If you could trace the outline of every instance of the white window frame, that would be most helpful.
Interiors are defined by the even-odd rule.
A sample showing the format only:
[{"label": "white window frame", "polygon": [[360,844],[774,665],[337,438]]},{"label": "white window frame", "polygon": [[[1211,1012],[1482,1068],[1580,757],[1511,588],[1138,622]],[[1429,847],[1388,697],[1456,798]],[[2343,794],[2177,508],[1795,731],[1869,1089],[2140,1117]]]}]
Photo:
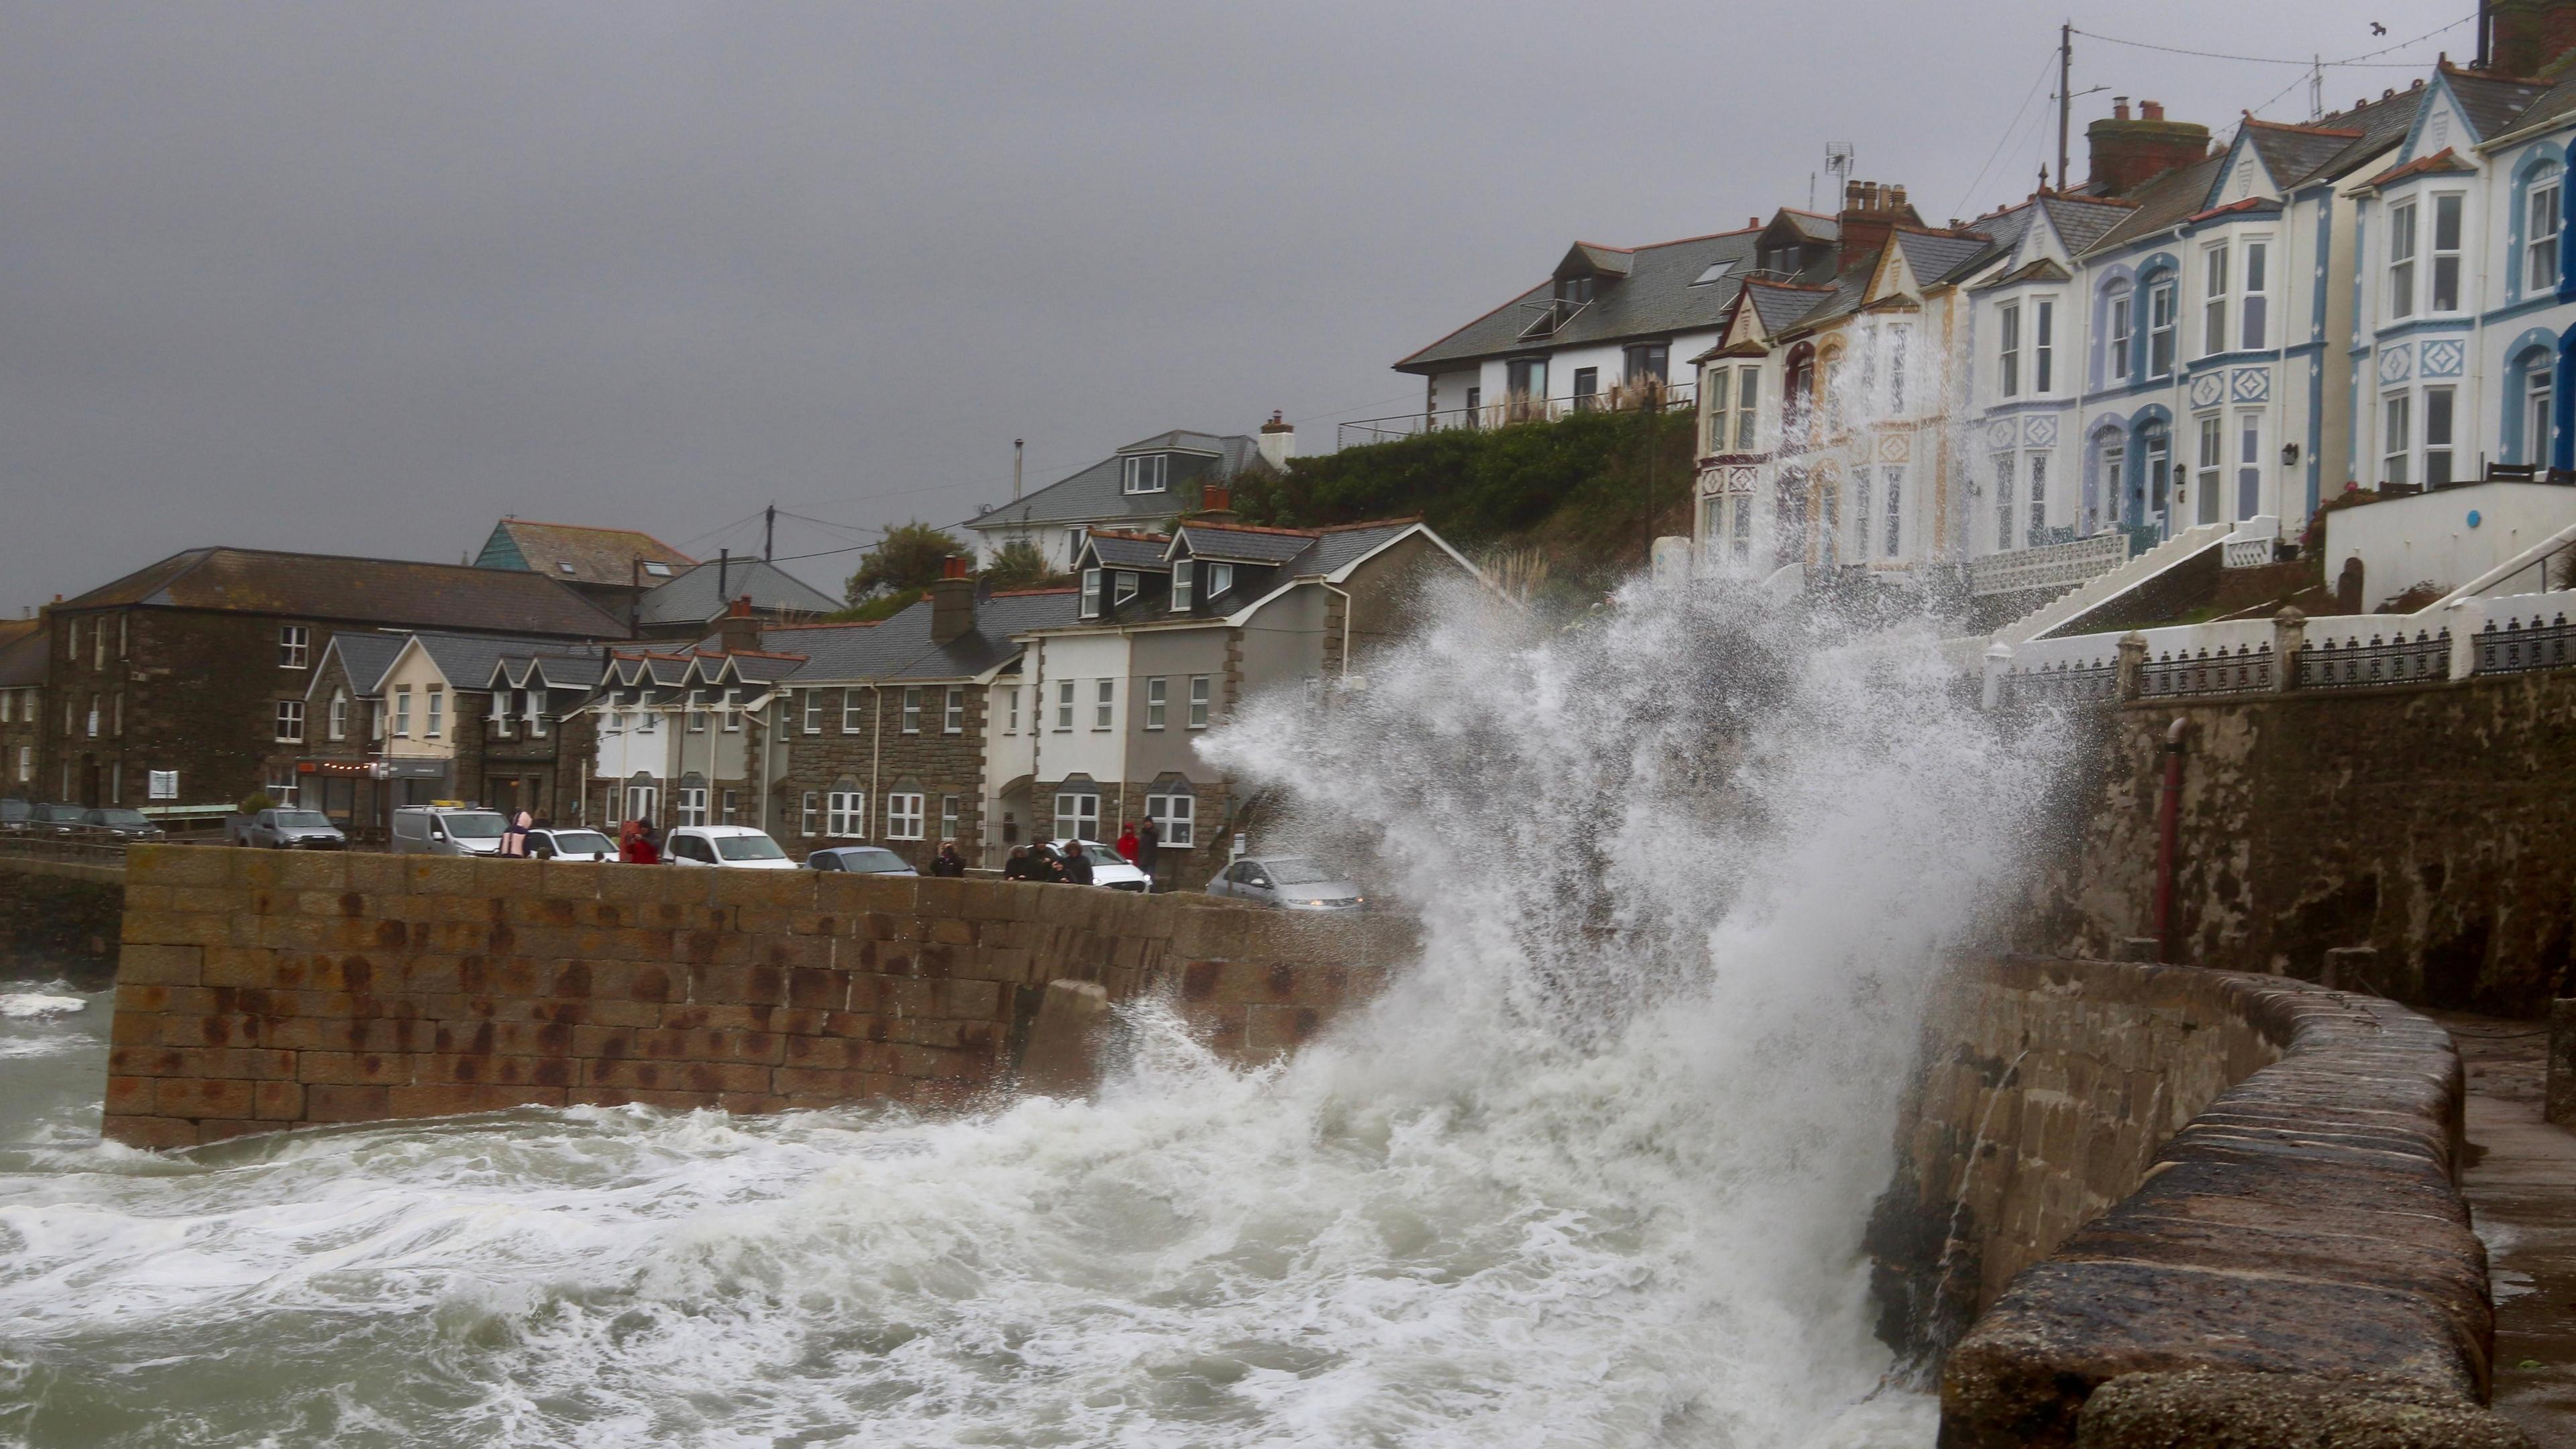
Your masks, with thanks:
[{"label": "white window frame", "polygon": [[2109,299],[2107,378],[2112,383],[2126,383],[2132,375],[2136,300],[2134,288],[2124,285],[2112,293]]},{"label": "white window frame", "polygon": [[1057,714],[1054,729],[1058,732],[1069,732],[1073,727],[1077,681],[1068,678],[1059,681],[1058,688]]},{"label": "white window frame", "polygon": [[1232,591],[1234,578],[1234,564],[1227,562],[1217,562],[1209,565],[1209,582],[1205,597],[1211,602],[1223,598]]},{"label": "white window frame", "polygon": [[853,785],[846,789],[836,787],[825,794],[826,811],[825,834],[829,839],[860,839],[867,835],[868,804],[866,795]]},{"label": "white window frame", "polygon": [[2393,320],[2415,316],[2418,203],[2411,198],[2390,207],[2387,273],[2387,292],[2389,315]]},{"label": "white window frame", "polygon": [[2564,223],[2563,206],[2565,175],[2563,169],[2544,169],[2534,176],[2525,194],[2524,294],[2529,298],[2555,293],[2559,282],[2559,246]]},{"label": "white window frame", "polygon": [[912,735],[921,733],[922,701],[922,689],[918,687],[906,687],[903,692],[899,720],[899,733]]},{"label": "white window frame", "polygon": [[2421,426],[2421,465],[2418,475],[2426,490],[2449,485],[2457,479],[2455,470],[2458,429],[2457,389],[2449,384],[2424,387]]},{"label": "white window frame", "polygon": [[2201,248],[2204,318],[2202,335],[2203,357],[2218,355],[2229,349],[2228,321],[2231,296],[2231,244],[2222,240]]},{"label": "white window frame", "polygon": [[2000,396],[2008,399],[2020,396],[2021,374],[2021,306],[2018,301],[2001,305],[1998,309],[1998,352]]},{"label": "white window frame", "polygon": [[2413,442],[2411,400],[2407,392],[2386,393],[2381,399],[2382,464],[2380,480],[2383,487],[2409,485]]},{"label": "white window frame", "polygon": [[1735,448],[1738,453],[1755,451],[1758,417],[1760,367],[1756,365],[1737,368]]},{"label": "white window frame", "polygon": [[1006,704],[1006,723],[1004,733],[1008,735],[1016,735],[1020,727],[1022,702],[1020,686],[1014,685],[1005,690]]},{"label": "white window frame", "polygon": [[[2240,409],[2235,416],[2235,432],[2237,443],[2234,485],[2225,508],[2226,517],[2240,521],[2261,513],[2262,474],[2264,445],[2263,412],[2258,409]],[[2254,500],[2249,504],[2246,497],[2249,482]]]},{"label": "white window frame", "polygon": [[[2431,286],[2426,299],[2429,312],[2448,315],[2462,311],[2466,284],[2463,260],[2467,215],[2464,194],[2457,192],[2439,192],[2432,195],[2434,224],[2430,238]],[[2451,229],[2447,247],[2443,242],[2443,230],[2446,219]]]},{"label": "white window frame", "polygon": [[[275,741],[281,743],[303,743],[305,728],[305,707],[302,700],[277,700],[275,708]],[[94,703],[91,734],[96,734],[96,707]]]},{"label": "white window frame", "polygon": [[962,817],[961,796],[954,794],[942,794],[941,799],[941,818],[940,838],[944,841],[953,841],[959,838]]},{"label": "white window frame", "polygon": [[2160,275],[2149,285],[2147,303],[2148,338],[2146,378],[2152,379],[2172,377],[2178,358],[2178,279],[2168,273]]},{"label": "white window frame", "polygon": [[346,740],[350,700],[345,690],[335,690],[328,707],[327,721],[328,737],[333,742]]},{"label": "white window frame", "polygon": [[2034,318],[2032,334],[2033,360],[2031,379],[2033,396],[2048,396],[2054,392],[2054,319],[2057,308],[2055,298],[2034,298]]},{"label": "white window frame", "polygon": [[721,712],[722,732],[737,733],[743,730],[743,689],[738,686],[729,686],[722,690],[719,707]]},{"label": "white window frame", "polygon": [[918,841],[924,839],[924,793],[916,791],[892,791],[887,794],[887,816],[886,837],[891,840]]},{"label": "white window frame", "polygon": [[2227,454],[2225,416],[2213,411],[2195,417],[2197,443],[2193,476],[2193,516],[2197,522],[2216,522],[2224,512],[2222,496],[2219,491],[2223,485]]},{"label": "white window frame", "polygon": [[705,691],[694,687],[687,690],[686,699],[685,725],[687,733],[704,733],[708,726],[708,712],[706,708]]},{"label": "white window frame", "polygon": [[1170,454],[1131,454],[1122,459],[1122,492],[1129,495],[1162,493],[1168,491]]},{"label": "white window frame", "polygon": [[708,796],[707,786],[701,785],[693,786],[683,785],[676,789],[677,823],[682,826],[705,826],[708,822],[707,814]]},{"label": "white window frame", "polygon": [[[310,667],[310,630],[308,626],[296,625],[283,625],[280,630],[280,668],[305,669]],[[99,631],[102,650],[104,645],[103,631]]]},{"label": "white window frame", "polygon": [[445,693],[443,686],[431,685],[425,688],[424,713],[425,723],[423,738],[433,740],[442,738],[444,725]]},{"label": "white window frame", "polygon": [[822,690],[810,688],[802,692],[802,716],[801,723],[802,733],[809,735],[820,735],[822,727]]},{"label": "white window frame", "polygon": [[1094,722],[1091,728],[1095,731],[1105,731],[1114,728],[1115,719],[1116,681],[1110,678],[1103,678],[1095,681]]},{"label": "white window frame", "polygon": [[2523,403],[2526,413],[2526,463],[2546,469],[2550,464],[2551,444],[2554,432],[2555,368],[2553,358],[2530,370],[2525,383]]},{"label": "white window frame", "polygon": [[1177,849],[1195,849],[1195,815],[1196,799],[1194,793],[1178,790],[1166,790],[1148,795],[1145,804],[1145,815],[1158,826],[1160,846]]},{"label": "white window frame", "polygon": [[2239,300],[2238,345],[2240,350],[2259,351],[2269,348],[2270,283],[2275,269],[2271,265],[2272,243],[2270,237],[2249,237],[2244,240],[2242,262],[2238,269],[2237,286]]},{"label": "white window frame", "polygon": [[1995,506],[1996,536],[1995,545],[1998,552],[2009,551],[2014,548],[2016,511],[2014,504],[2019,469],[2017,455],[2011,452],[2000,452],[1994,455],[1994,467],[1996,491]]},{"label": "white window frame", "polygon": [[1087,619],[1100,617],[1102,610],[1102,570],[1096,567],[1082,571],[1081,577],[1080,616]]},{"label": "white window frame", "polygon": [[1167,677],[1151,677],[1146,680],[1145,716],[1143,729],[1159,731],[1165,729],[1167,704],[1168,682]]},{"label": "white window frame", "polygon": [[1195,566],[1192,561],[1184,559],[1176,562],[1172,574],[1170,611],[1177,613],[1187,612],[1191,609]]},{"label": "white window frame", "polygon": [[1140,594],[1141,583],[1139,574],[1133,571],[1120,570],[1115,572],[1113,588],[1113,608],[1123,608]]},{"label": "white window frame", "polygon": [[1063,787],[1056,792],[1054,811],[1055,836],[1059,839],[1096,839],[1099,833],[1100,811],[1100,796],[1095,787],[1084,785]]},{"label": "white window frame", "polygon": [[845,687],[842,691],[841,734],[852,735],[864,732],[865,722],[860,704],[863,691],[855,687]]},{"label": "white window frame", "polygon": [[1706,409],[1706,453],[1720,454],[1728,451],[1727,443],[1730,433],[1730,414],[1729,398],[1732,369],[1720,366],[1710,366],[1705,371],[1704,390],[1707,394]]},{"label": "white window frame", "polygon": [[963,733],[965,717],[965,690],[963,686],[950,686],[946,689],[943,714],[943,733],[953,735]]},{"label": "white window frame", "polygon": [[1208,725],[1212,700],[1212,675],[1190,676],[1187,721],[1187,729],[1204,729]]},{"label": "white window frame", "polygon": [[2027,454],[2026,497],[2028,520],[2027,542],[2033,547],[2041,546],[2045,540],[2047,527],[2050,461],[2051,452],[2042,448]]},{"label": "white window frame", "polygon": [[801,793],[799,823],[799,835],[804,838],[816,838],[821,802],[821,792],[808,790]]}]

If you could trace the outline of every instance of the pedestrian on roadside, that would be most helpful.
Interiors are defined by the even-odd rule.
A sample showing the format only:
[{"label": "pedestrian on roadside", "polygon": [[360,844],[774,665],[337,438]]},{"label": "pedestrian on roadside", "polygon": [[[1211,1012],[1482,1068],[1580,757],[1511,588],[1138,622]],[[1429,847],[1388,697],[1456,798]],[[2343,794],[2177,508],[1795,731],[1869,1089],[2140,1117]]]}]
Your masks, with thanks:
[{"label": "pedestrian on roadside", "polygon": [[528,854],[529,833],[532,826],[532,818],[526,811],[519,811],[512,816],[502,835],[498,852],[505,857],[525,858]]},{"label": "pedestrian on roadside", "polygon": [[1088,886],[1094,883],[1094,862],[1086,852],[1081,841],[1076,839],[1067,842],[1065,855],[1061,865],[1061,879],[1068,883]]},{"label": "pedestrian on roadside", "polygon": [[1039,878],[1032,871],[1031,852],[1027,846],[1015,846],[1009,852],[1003,872],[1003,879],[1017,881],[1032,881]]},{"label": "pedestrian on roadside", "polygon": [[1139,838],[1133,821],[1122,823],[1122,833],[1116,841],[1114,847],[1121,858],[1131,865],[1138,861]]},{"label": "pedestrian on roadside", "polygon": [[952,839],[943,841],[936,856],[931,864],[930,873],[937,877],[962,878],[966,872],[966,866],[957,848],[956,842]]},{"label": "pedestrian on roadside", "polygon": [[1158,825],[1150,816],[1145,820],[1137,838],[1137,850],[1134,859],[1139,869],[1148,876],[1147,891],[1154,890],[1154,878],[1162,836]]},{"label": "pedestrian on roadside", "polygon": [[641,821],[630,819],[621,823],[617,836],[618,858],[623,863],[637,863],[637,852]]},{"label": "pedestrian on roadside", "polygon": [[660,839],[654,825],[648,820],[639,821],[639,830],[637,846],[637,863],[657,864],[662,862]]}]

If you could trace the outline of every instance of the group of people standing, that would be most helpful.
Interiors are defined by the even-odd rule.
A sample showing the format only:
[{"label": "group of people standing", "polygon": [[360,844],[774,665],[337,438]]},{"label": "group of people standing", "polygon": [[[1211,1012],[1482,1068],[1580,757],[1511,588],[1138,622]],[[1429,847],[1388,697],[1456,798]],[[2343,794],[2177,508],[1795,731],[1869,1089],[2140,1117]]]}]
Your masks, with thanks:
[{"label": "group of people standing", "polygon": [[[1096,861],[1079,838],[1068,840],[1060,855],[1044,846],[1017,846],[1011,850],[1002,873],[1009,880],[1089,885],[1095,882]],[[1126,822],[1114,847],[1120,857],[1146,874],[1149,891],[1160,847],[1160,830],[1150,818],[1139,827],[1136,822]]]}]

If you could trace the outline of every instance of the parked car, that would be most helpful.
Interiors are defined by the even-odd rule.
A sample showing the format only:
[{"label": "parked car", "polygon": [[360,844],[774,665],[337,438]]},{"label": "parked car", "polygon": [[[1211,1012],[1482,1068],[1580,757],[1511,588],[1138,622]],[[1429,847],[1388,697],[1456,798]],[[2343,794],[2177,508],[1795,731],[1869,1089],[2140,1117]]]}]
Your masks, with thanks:
[{"label": "parked car", "polygon": [[470,807],[416,806],[395,809],[391,823],[391,848],[393,853],[459,856],[490,856],[498,854],[507,822],[499,812]]},{"label": "parked car", "polygon": [[31,807],[28,825],[32,833],[59,836],[75,835],[85,813],[85,808],[77,805],[41,803]]},{"label": "parked car", "polygon": [[765,832],[752,826],[677,826],[668,833],[663,846],[664,858],[673,865],[743,869],[793,870],[799,867]]},{"label": "parked car", "polygon": [[111,836],[121,842],[157,841],[166,839],[166,832],[156,823],[137,810],[130,808],[95,808],[85,812],[83,819],[84,833],[94,837]]},{"label": "parked car", "polygon": [[577,828],[532,829],[528,834],[527,853],[532,858],[577,861],[615,861],[620,858],[617,844],[599,831]]},{"label": "parked car", "polygon": [[22,799],[9,798],[0,800],[0,835],[21,834],[27,833],[32,822],[33,808],[30,803]]},{"label": "parked car", "polygon": [[231,845],[273,849],[342,850],[347,848],[346,836],[320,811],[294,808],[270,808],[249,815],[235,814],[226,819],[226,842]]},{"label": "parked car", "polygon": [[1208,894],[1233,897],[1288,909],[1317,910],[1359,909],[1366,903],[1360,887],[1311,859],[1300,856],[1241,857],[1212,879],[1206,888]]},{"label": "parked car", "polygon": [[[1123,891],[1146,892],[1150,885],[1150,878],[1145,872],[1128,862],[1111,846],[1086,840],[1081,842],[1084,853],[1091,858],[1093,867],[1093,885]],[[1060,863],[1066,858],[1067,849],[1073,842],[1069,839],[1039,843],[1038,848]]]},{"label": "parked car", "polygon": [[848,846],[828,848],[811,852],[804,867],[812,870],[911,876],[919,873],[901,856],[886,848],[874,846]]}]

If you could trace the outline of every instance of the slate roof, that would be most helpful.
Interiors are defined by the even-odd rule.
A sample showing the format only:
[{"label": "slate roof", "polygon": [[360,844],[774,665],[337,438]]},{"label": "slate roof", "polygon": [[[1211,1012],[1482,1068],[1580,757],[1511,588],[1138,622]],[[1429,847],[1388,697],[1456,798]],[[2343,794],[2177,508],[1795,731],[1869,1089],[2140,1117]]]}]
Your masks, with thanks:
[{"label": "slate roof", "polygon": [[2293,126],[2257,120],[2249,116],[2243,124],[2243,133],[2251,147],[2261,159],[2275,185],[2287,188],[2303,182],[2365,135],[2359,127],[2323,127]]},{"label": "slate roof", "polygon": [[2571,73],[2557,81],[2548,91],[2538,98],[2517,117],[2509,129],[2518,129],[2556,120],[2576,111],[2576,73]]},{"label": "slate roof", "polygon": [[548,653],[571,663],[585,664],[594,676],[605,650],[597,646],[568,646],[554,640],[421,632],[408,636],[417,640],[453,688],[464,690],[486,689],[502,659]]},{"label": "slate roof", "polygon": [[1130,453],[1181,450],[1214,455],[1216,476],[1223,480],[1248,471],[1271,472],[1271,464],[1259,454],[1257,438],[1246,434],[1220,435],[1176,429],[1125,446],[1114,455],[1044,487],[1015,502],[991,510],[958,526],[982,530],[1029,524],[1072,524],[1164,519],[1199,503],[1198,497],[1177,486],[1167,492],[1131,495],[1124,492],[1122,457]]},{"label": "slate roof", "polygon": [[1179,529],[1179,538],[1193,557],[1257,564],[1281,564],[1297,557],[1315,541],[1315,531],[1261,528],[1191,522]]},{"label": "slate roof", "polygon": [[2322,117],[2314,125],[2328,129],[2358,129],[2362,135],[2301,178],[2274,177],[2284,187],[2337,177],[2346,174],[2365,161],[2401,141],[2411,126],[2425,92],[2412,88],[2374,101],[2363,101],[2351,110]]},{"label": "slate roof", "polygon": [[1830,286],[1816,286],[1757,280],[1745,283],[1749,303],[1755,310],[1766,332],[1776,335],[1826,304],[1836,289]]},{"label": "slate roof", "polygon": [[1283,569],[1283,577],[1291,578],[1309,574],[1331,575],[1366,556],[1417,525],[1419,519],[1397,519],[1322,529],[1310,548]]},{"label": "slate roof", "polygon": [[532,521],[505,517],[496,524],[474,565],[483,568],[530,571],[571,582],[651,586],[655,577],[636,574],[635,563],[648,560],[683,568],[695,562],[690,556],[641,531]]},{"label": "slate roof", "polygon": [[1013,635],[1076,623],[1079,591],[1068,588],[994,593],[978,600],[974,629],[942,646],[930,641],[931,603],[925,599],[884,620],[862,625],[831,624],[788,626],[763,631],[763,650],[807,656],[786,681],[796,685],[861,680],[936,680],[972,677],[1009,662],[1022,651]]},{"label": "slate roof", "polygon": [[1993,249],[1993,242],[1986,233],[1948,234],[1900,228],[1892,235],[1918,285],[1930,286],[1945,280],[1964,266]]},{"label": "slate roof", "polygon": [[432,629],[590,638],[623,636],[626,627],[562,584],[538,574],[459,565],[216,547],[187,550],[59,605],[65,609],[139,605],[399,625]]},{"label": "slate roof", "polygon": [[[640,625],[702,623],[723,613],[728,596],[750,594],[755,608],[822,614],[838,610],[843,604],[764,560],[733,559],[699,564],[641,595],[637,605],[637,620]],[[723,575],[722,593],[719,589],[719,574]]]},{"label": "slate roof", "polygon": [[1129,534],[1094,529],[1088,534],[1093,550],[1105,566],[1118,568],[1164,570],[1168,568],[1166,553],[1170,540],[1162,536]]},{"label": "slate roof", "polygon": [[2039,202],[2072,254],[2080,255],[2127,216],[2133,208],[2123,201],[2056,195],[2052,195]]},{"label": "slate roof", "polygon": [[343,670],[351,685],[363,697],[374,697],[384,677],[410,636],[401,632],[345,630],[332,633],[326,652],[337,652],[342,659]]},{"label": "slate roof", "polygon": [[49,635],[42,629],[43,619],[26,619],[0,622],[0,688],[17,688],[43,685],[47,670]]},{"label": "slate roof", "polygon": [[2472,174],[2476,168],[2458,156],[2453,148],[2446,147],[2439,151],[2393,167],[2374,177],[2368,184],[2375,188],[2417,175],[2438,174]]},{"label": "slate roof", "polygon": [[2115,249],[2180,224],[2203,208],[2211,184],[2225,166],[2227,153],[2219,152],[2193,164],[2166,173],[2143,184],[2128,197],[2139,204],[2126,219],[2109,229],[2091,251],[2098,253]]},{"label": "slate roof", "polygon": [[1806,240],[1829,244],[1839,241],[1841,235],[1839,217],[1783,207],[1779,211],[1775,219],[1784,220]]},{"label": "slate roof", "polygon": [[[1552,297],[1553,278],[1541,282],[1497,308],[1394,364],[1395,370],[1427,374],[1467,362],[1543,346],[1552,348],[1667,337],[1678,332],[1713,329],[1718,325],[1753,263],[1760,227],[1627,249],[1628,273],[1624,280],[1599,282],[1594,299],[1559,330],[1543,338],[1523,339],[1522,334]],[[1736,263],[1730,275],[1702,285],[1696,280],[1718,260]],[[1833,223],[1826,221],[1826,240],[1834,234]],[[1817,219],[1801,217],[1802,226]]]},{"label": "slate roof", "polygon": [[2440,70],[2479,141],[2505,133],[2553,88],[2548,82],[2490,76],[2444,64]]}]

